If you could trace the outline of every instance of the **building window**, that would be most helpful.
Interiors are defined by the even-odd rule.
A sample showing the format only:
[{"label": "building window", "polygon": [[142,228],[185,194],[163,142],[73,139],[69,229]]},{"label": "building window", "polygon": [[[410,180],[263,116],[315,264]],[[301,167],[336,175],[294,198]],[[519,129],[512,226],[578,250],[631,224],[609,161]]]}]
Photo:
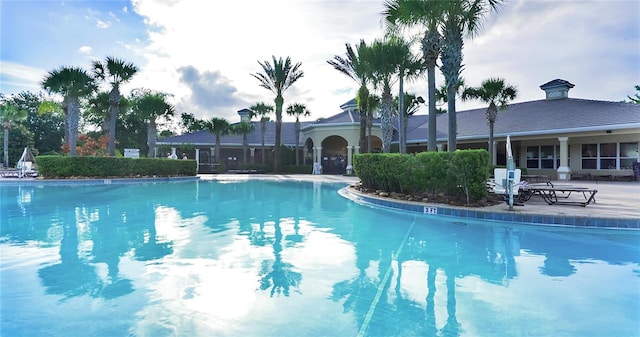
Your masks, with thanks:
[{"label": "building window", "polygon": [[601,170],[608,169],[615,170],[632,168],[632,163],[636,161],[638,145],[635,143],[611,143],[589,144],[582,144],[582,169],[594,169]]},{"label": "building window", "polygon": [[527,168],[538,169],[554,169],[558,168],[560,164],[559,153],[559,146],[549,145],[545,146],[527,146]]},{"label": "building window", "polygon": [[626,169],[631,170],[633,164],[638,158],[638,143],[632,142],[634,143],[620,143],[620,169]]}]

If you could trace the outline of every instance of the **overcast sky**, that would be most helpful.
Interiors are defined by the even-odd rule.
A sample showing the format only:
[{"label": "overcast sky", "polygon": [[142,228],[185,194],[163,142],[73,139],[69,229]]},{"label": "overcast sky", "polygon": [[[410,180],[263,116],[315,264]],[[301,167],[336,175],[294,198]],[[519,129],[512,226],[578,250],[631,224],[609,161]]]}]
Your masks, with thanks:
[{"label": "overcast sky", "polygon": [[[355,96],[357,84],[326,64],[333,56],[345,54],[345,43],[356,44],[361,38],[369,43],[385,34],[380,13],[383,9],[383,0],[214,0],[52,1],[0,0],[0,92],[7,95],[26,90],[37,92],[46,73],[62,66],[80,66],[90,71],[91,60],[113,56],[134,63],[140,70],[122,92],[142,87],[171,93],[178,112],[190,112],[201,118],[223,117],[235,123],[238,119],[237,111],[260,101],[273,103],[273,95],[258,85],[258,81],[249,74],[262,71],[257,61],[271,61],[271,57],[291,57],[293,62],[301,62],[304,76],[284,94],[285,106],[294,102],[306,104],[312,114],[307,121],[340,113],[339,106]],[[498,12],[488,16],[479,35],[465,43],[462,75],[468,85],[477,86],[484,79],[497,76],[518,87],[519,93],[515,103],[545,98],[540,85],[557,78],[567,80],[576,86],[569,92],[570,97],[600,100],[620,101],[635,93],[634,85],[640,84],[640,0],[565,1],[506,0]],[[426,97],[426,77],[407,85],[407,91]],[[460,102],[457,110],[481,107],[479,102]],[[438,71],[438,83],[444,82]]]}]

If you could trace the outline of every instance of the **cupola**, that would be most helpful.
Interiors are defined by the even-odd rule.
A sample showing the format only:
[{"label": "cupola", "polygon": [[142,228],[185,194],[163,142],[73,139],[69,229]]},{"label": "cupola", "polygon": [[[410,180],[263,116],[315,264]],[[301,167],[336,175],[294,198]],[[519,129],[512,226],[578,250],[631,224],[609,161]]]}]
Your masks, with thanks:
[{"label": "cupola", "polygon": [[555,79],[540,86],[541,89],[545,91],[546,95],[546,100],[561,99],[568,98],[568,91],[575,86],[566,80],[559,79]]}]

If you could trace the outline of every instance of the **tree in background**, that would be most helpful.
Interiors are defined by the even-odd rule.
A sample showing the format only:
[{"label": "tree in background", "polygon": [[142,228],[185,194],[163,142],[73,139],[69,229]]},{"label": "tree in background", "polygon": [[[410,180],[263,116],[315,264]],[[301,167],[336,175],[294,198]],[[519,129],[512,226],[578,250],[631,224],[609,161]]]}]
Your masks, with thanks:
[{"label": "tree in background", "polygon": [[42,87],[50,93],[55,93],[63,95],[62,109],[66,117],[66,130],[65,135],[66,145],[69,149],[69,155],[74,156],[77,154],[76,149],[78,130],[80,119],[80,100],[91,95],[96,89],[94,79],[83,69],[76,67],[62,67],[59,69],[53,70],[49,72],[41,83]]},{"label": "tree in background", "polygon": [[269,61],[258,62],[264,71],[261,73],[250,74],[260,82],[260,86],[270,91],[276,95],[274,100],[275,106],[276,121],[274,155],[274,173],[280,173],[281,136],[282,120],[282,113],[284,101],[283,94],[290,87],[298,80],[304,76],[304,72],[300,69],[301,63],[297,63],[293,64],[290,57],[276,59],[273,55],[271,64]]},{"label": "tree in background", "polygon": [[0,120],[3,125],[3,144],[4,166],[9,168],[9,132],[13,123],[26,119],[28,115],[26,110],[19,109],[13,104],[6,102],[0,102]]},{"label": "tree in background", "polygon": [[289,116],[293,116],[296,118],[295,125],[295,137],[296,141],[295,150],[295,161],[296,165],[299,165],[299,147],[300,129],[300,125],[299,116],[309,117],[311,113],[304,104],[295,103],[288,106],[286,111]]},{"label": "tree in background", "polygon": [[495,165],[495,159],[493,155],[494,149],[494,126],[497,116],[498,110],[506,110],[509,102],[516,98],[517,94],[517,88],[512,85],[506,84],[503,78],[490,78],[483,81],[479,87],[475,87],[465,88],[462,94],[462,100],[476,99],[488,104],[486,115],[489,126],[489,165]]},{"label": "tree in background", "polygon": [[[18,109],[25,110],[28,114],[26,119],[19,122],[32,136],[27,142],[32,148],[34,155],[50,153],[54,152],[59,153],[64,137],[64,118],[60,104],[47,99],[42,92],[34,93],[28,91],[24,91],[7,97],[5,101],[15,105]],[[24,147],[10,148],[10,153],[17,150],[21,153]]]},{"label": "tree in background", "polygon": [[215,135],[215,154],[214,163],[220,163],[220,150],[221,144],[220,140],[221,136],[229,134],[232,130],[230,123],[226,119],[217,117],[214,117],[209,120],[206,120],[202,122],[203,129]]},{"label": "tree in background", "polygon": [[628,96],[627,97],[629,101],[627,102],[631,103],[640,104],[640,85],[635,85],[636,94],[633,96],[630,95]]},{"label": "tree in background", "polygon": [[254,130],[254,125],[248,122],[243,121],[236,124],[232,125],[232,133],[237,134],[241,134],[243,137],[243,164],[247,164],[248,139],[248,134]]},{"label": "tree in background", "polygon": [[366,43],[362,39],[355,49],[348,43],[345,44],[346,48],[346,57],[342,57],[337,55],[331,60],[326,61],[337,70],[355,81],[359,86],[356,96],[356,100],[360,118],[360,137],[359,144],[361,152],[371,152],[370,148],[366,146],[366,134],[367,122],[370,114],[368,111],[369,91],[367,85],[372,80],[370,76],[370,66],[368,60],[368,53],[370,53],[370,48]]},{"label": "tree in background", "polygon": [[156,144],[158,133],[158,123],[160,119],[170,119],[175,113],[175,108],[169,103],[167,101],[168,94],[147,89],[137,89],[132,92],[131,97],[133,113],[141,120],[143,120],[147,126],[147,134],[148,156],[153,157],[157,156],[156,149]]},{"label": "tree in background", "polygon": [[94,77],[101,82],[108,80],[111,87],[108,97],[109,110],[109,122],[108,131],[109,137],[108,152],[109,156],[115,156],[116,128],[116,123],[120,110],[121,95],[120,92],[120,86],[129,81],[138,70],[136,66],[123,60],[108,56],[104,61],[94,61],[92,65]]},{"label": "tree in background", "polygon": [[250,107],[251,112],[250,114],[250,118],[259,117],[260,121],[262,148],[261,147],[262,164],[265,164],[265,142],[266,124],[270,119],[268,115],[274,110],[274,106],[266,104],[262,102],[259,102]]}]

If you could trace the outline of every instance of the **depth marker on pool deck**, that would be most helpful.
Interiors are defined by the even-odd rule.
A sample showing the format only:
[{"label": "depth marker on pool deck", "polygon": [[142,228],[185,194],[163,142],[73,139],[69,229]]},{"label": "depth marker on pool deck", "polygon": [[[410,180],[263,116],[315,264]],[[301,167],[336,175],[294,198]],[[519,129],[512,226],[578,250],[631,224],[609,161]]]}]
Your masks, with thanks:
[{"label": "depth marker on pool deck", "polygon": [[[358,332],[357,337],[364,337],[366,331],[374,313],[378,303],[381,297],[385,287],[391,275],[393,269],[391,264],[390,264],[385,274],[378,287],[377,292],[372,302],[366,315],[359,331]],[[411,225],[397,250],[396,249],[395,256],[397,257],[399,256],[415,224],[416,220],[416,216],[414,216]]]}]

